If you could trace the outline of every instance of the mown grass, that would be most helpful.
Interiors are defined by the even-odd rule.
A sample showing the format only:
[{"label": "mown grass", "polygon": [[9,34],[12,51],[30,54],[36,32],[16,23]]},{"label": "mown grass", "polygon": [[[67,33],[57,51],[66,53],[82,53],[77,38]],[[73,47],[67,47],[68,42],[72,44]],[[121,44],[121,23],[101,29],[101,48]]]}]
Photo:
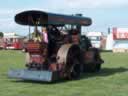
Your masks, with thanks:
[{"label": "mown grass", "polygon": [[24,82],[20,80],[12,79],[11,79],[7,77],[7,73],[10,68],[24,68],[25,60],[24,62],[25,56],[25,54],[19,51],[12,51],[6,50],[8,51],[2,50],[0,52],[0,96],[127,96],[128,92],[128,53],[116,53],[106,52],[102,53],[102,57],[105,61],[105,62],[102,67],[102,70],[98,73],[89,73],[82,76],[80,80],[66,81],[55,83],[28,82]]}]

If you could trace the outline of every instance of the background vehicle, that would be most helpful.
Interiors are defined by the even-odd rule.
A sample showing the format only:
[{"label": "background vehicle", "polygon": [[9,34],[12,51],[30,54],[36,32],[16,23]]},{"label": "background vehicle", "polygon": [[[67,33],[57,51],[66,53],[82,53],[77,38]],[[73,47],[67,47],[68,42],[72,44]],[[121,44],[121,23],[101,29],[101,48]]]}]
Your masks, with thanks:
[{"label": "background vehicle", "polygon": [[18,49],[18,50],[23,48],[23,43],[24,37],[22,36],[20,36],[14,33],[15,32],[12,32],[8,33],[2,33],[5,35],[1,38],[0,39],[0,45],[2,49]]},{"label": "background vehicle", "polygon": [[87,36],[91,41],[93,47],[97,48],[101,48],[101,43],[103,35],[102,32],[89,32],[86,34]]},{"label": "background vehicle", "polygon": [[87,38],[83,36],[81,36],[81,26],[86,26],[91,25],[92,22],[90,18],[77,16],[62,15],[60,14],[47,13],[42,11],[37,11],[31,10],[33,11],[28,11],[22,12],[18,14],[15,16],[15,20],[18,24],[25,25],[34,26],[36,30],[35,31],[35,37],[39,37],[39,33],[37,29],[38,26],[42,26],[47,28],[48,39],[48,43],[38,40],[28,40],[28,41],[25,46],[26,46],[27,57],[26,68],[26,69],[19,70],[19,69],[10,70],[8,74],[9,76],[10,77],[15,78],[19,78],[27,80],[44,81],[50,82],[56,80],[63,79],[61,78],[74,79],[79,78],[80,74],[84,72],[95,72],[99,71],[103,62],[103,61],[100,56],[99,50],[96,48],[91,47],[91,44]]}]

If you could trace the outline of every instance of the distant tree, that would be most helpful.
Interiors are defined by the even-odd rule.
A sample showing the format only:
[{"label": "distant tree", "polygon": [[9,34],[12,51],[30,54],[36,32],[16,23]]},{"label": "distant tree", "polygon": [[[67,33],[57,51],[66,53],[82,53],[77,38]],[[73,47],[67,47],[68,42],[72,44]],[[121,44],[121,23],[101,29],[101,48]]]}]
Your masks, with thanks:
[{"label": "distant tree", "polygon": [[0,32],[0,37],[3,37],[4,36],[3,32]]}]

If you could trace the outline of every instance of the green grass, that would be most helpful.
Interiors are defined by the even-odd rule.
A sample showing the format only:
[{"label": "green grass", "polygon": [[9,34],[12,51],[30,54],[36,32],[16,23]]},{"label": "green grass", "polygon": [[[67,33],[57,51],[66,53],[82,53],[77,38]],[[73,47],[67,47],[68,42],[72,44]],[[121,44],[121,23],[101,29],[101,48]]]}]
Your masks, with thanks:
[{"label": "green grass", "polygon": [[25,54],[19,51],[0,51],[0,96],[127,96],[128,92],[128,54],[126,53],[116,53],[106,52],[102,53],[102,56],[105,61],[105,62],[103,65],[101,72],[97,73],[85,74],[80,80],[68,81],[67,82],[49,83],[25,82],[14,79],[10,79],[7,77],[7,73],[10,68],[24,68],[25,60],[24,62],[25,57]]}]

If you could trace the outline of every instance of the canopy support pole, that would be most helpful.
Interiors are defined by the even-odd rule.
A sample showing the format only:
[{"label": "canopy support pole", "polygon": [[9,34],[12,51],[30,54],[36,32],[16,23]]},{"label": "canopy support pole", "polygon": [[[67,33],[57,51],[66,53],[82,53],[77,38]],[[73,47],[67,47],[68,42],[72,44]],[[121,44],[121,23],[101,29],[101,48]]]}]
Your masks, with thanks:
[{"label": "canopy support pole", "polygon": [[30,39],[30,35],[31,31],[30,33],[31,30],[29,25],[29,41]]}]

